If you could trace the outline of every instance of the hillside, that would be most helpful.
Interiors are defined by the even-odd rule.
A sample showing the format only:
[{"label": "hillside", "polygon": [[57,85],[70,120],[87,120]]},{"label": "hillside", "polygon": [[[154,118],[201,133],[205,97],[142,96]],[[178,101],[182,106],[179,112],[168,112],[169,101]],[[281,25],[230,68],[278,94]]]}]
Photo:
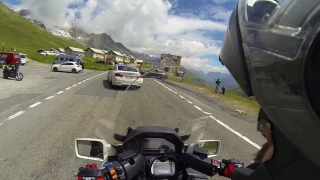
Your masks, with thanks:
[{"label": "hillside", "polygon": [[[31,59],[35,59],[43,62],[47,62],[51,61],[54,57],[48,57],[40,55],[35,51],[40,49],[63,48],[70,46],[85,48],[78,44],[53,35],[45,30],[45,29],[31,22],[27,19],[22,17],[17,13],[12,10],[0,2],[0,42],[5,44],[5,51],[11,51],[11,48],[16,48],[17,52],[27,53]],[[2,45],[1,48],[2,51]]]},{"label": "hillside", "polygon": [[183,67],[182,66],[180,70],[185,72],[184,79],[188,81],[193,82],[197,84],[208,85],[206,81],[200,77],[196,75],[191,71],[190,71],[187,69]]}]

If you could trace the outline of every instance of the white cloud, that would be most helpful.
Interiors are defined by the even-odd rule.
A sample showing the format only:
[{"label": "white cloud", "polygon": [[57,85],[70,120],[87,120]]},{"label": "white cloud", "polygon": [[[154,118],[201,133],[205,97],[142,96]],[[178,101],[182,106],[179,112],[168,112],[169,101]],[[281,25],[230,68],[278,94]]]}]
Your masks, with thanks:
[{"label": "white cloud", "polygon": [[[178,1],[173,4],[165,0],[89,0],[84,4],[84,0],[21,0],[22,6],[30,10],[36,18],[51,26],[68,27],[72,24],[76,13],[81,13],[81,19],[76,23],[89,32],[100,33],[105,32],[117,41],[121,42],[130,49],[158,56],[160,53],[168,53],[180,55],[186,59],[194,58],[198,60],[200,56],[207,54],[219,55],[221,41],[214,40],[207,33],[220,32],[224,32],[227,27],[225,23],[199,19],[194,17],[188,18],[177,16],[169,15],[172,6],[176,6]],[[81,8],[74,9],[67,8],[71,4],[79,4]],[[221,12],[220,15],[225,16]]]}]

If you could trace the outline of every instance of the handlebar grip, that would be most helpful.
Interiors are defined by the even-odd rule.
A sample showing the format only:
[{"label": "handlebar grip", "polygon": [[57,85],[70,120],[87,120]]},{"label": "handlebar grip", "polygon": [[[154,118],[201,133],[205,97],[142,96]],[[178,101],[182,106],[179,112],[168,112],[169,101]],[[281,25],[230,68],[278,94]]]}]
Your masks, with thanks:
[{"label": "handlebar grip", "polygon": [[191,168],[202,173],[207,175],[208,176],[213,176],[218,173],[219,170],[221,166],[221,162],[218,161],[213,159],[209,158],[200,159],[199,157],[189,153],[184,153],[186,154],[183,154],[178,158],[179,162],[179,164],[181,164],[183,169],[190,168]]}]

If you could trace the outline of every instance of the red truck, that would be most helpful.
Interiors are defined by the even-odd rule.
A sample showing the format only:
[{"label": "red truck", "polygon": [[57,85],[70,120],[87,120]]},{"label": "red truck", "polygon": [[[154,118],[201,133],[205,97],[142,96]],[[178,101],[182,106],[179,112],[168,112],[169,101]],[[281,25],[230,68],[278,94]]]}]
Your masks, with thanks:
[{"label": "red truck", "polygon": [[4,64],[21,64],[21,61],[19,53],[9,52],[0,52],[0,66],[2,66]]}]

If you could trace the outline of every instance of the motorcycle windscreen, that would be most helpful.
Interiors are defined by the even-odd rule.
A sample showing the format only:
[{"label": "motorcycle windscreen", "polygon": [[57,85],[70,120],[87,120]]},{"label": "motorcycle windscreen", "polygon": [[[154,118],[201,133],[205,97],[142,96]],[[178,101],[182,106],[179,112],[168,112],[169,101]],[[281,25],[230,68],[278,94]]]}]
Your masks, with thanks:
[{"label": "motorcycle windscreen", "polygon": [[[210,129],[210,125],[208,123],[212,120],[209,113],[206,114],[195,107],[196,103],[192,104],[193,99],[185,94],[175,87],[170,85],[166,81],[162,81],[158,79],[143,77],[143,86],[139,89],[133,86],[127,87],[117,87],[110,89],[115,91],[115,96],[110,98],[112,105],[105,110],[109,112],[104,119],[94,120],[96,129],[96,136],[105,140],[110,144],[121,144],[123,143],[114,139],[114,133],[122,135],[126,135],[128,131],[128,127],[134,129],[141,126],[163,126],[178,130],[178,136],[191,136],[183,143],[187,144],[195,142],[201,139],[214,139],[214,137],[206,136],[206,132]],[[180,67],[168,67],[166,68],[159,68],[149,69],[148,72],[152,72],[159,69],[166,72],[169,79],[175,78],[174,81],[180,81],[181,77],[179,73],[175,75],[174,71],[181,71]],[[187,72],[185,77],[189,77]],[[173,73],[169,72],[172,68]],[[188,71],[186,68],[184,71]],[[124,80],[127,77],[123,77]]]}]

